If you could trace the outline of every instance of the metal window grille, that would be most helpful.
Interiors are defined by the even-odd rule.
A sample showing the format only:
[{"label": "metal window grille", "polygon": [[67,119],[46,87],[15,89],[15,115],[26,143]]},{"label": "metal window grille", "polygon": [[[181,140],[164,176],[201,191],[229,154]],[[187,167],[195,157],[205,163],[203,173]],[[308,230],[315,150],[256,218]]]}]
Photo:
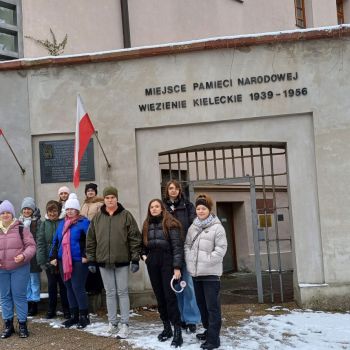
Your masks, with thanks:
[{"label": "metal window grille", "polygon": [[[264,223],[264,227],[260,227],[260,258],[264,255],[265,261],[263,268],[269,276],[269,283],[270,301],[274,302],[274,290],[277,284],[273,282],[273,277],[277,275],[281,298],[283,302],[283,274],[285,270],[281,252],[292,251],[292,243],[289,225],[289,211],[288,203],[285,199],[288,195],[287,190],[288,184],[286,144],[260,145],[246,145],[224,144],[214,146],[210,145],[173,151],[164,152],[159,155],[159,162],[161,173],[163,195],[166,182],[172,179],[178,180],[182,185],[184,192],[188,194],[188,184],[198,181],[205,181],[208,185],[212,181],[213,186],[221,181],[229,189],[237,189],[247,190],[250,184],[241,184],[234,180],[230,185],[229,179],[248,177],[254,177],[257,200],[257,213],[259,217],[265,217],[259,223]],[[283,224],[284,236],[280,236],[280,229]],[[285,193],[284,202],[281,200],[281,193]]]}]

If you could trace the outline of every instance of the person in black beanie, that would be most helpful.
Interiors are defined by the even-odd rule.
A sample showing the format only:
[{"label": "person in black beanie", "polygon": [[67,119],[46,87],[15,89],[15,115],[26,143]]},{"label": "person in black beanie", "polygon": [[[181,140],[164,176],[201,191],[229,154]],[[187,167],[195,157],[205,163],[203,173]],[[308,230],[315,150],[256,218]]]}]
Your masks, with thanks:
[{"label": "person in black beanie", "polygon": [[[80,214],[86,217],[91,221],[95,215],[99,212],[101,207],[104,203],[103,197],[97,197],[97,184],[93,183],[88,183],[85,187],[85,193],[86,197],[82,205],[81,209]],[[89,295],[97,295],[101,293],[103,288],[103,282],[101,277],[100,270],[98,266],[96,266],[96,269],[93,269],[94,272],[89,271],[86,282],[86,290]]]},{"label": "person in black beanie", "polygon": [[83,204],[82,203],[80,214],[86,217],[91,221],[93,218],[99,211],[104,202],[102,197],[98,197],[97,194],[97,184],[93,183],[90,183],[85,185],[85,193],[86,197]]}]

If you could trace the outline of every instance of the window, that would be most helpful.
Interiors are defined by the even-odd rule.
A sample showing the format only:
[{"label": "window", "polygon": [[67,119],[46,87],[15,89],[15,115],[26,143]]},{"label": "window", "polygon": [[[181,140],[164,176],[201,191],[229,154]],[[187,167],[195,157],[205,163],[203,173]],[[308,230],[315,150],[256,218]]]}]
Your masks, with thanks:
[{"label": "window", "polygon": [[21,11],[19,3],[20,0],[10,0],[4,1],[0,0],[0,60],[16,59],[22,56],[22,42],[20,26],[21,20]]},{"label": "window", "polygon": [[302,28],[306,28],[305,11],[305,7],[304,0],[294,0],[295,4],[295,10],[296,26]]},{"label": "window", "polygon": [[337,10],[337,14],[338,24],[344,24],[344,15],[343,2],[345,1],[341,0],[336,0]]}]

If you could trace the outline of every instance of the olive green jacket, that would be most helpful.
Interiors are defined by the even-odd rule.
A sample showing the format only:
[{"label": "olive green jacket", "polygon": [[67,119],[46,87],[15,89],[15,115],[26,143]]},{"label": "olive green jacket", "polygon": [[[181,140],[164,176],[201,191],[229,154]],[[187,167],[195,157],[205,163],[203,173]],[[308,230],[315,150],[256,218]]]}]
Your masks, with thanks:
[{"label": "olive green jacket", "polygon": [[100,266],[110,265],[121,266],[126,266],[132,261],[137,262],[139,261],[142,244],[142,238],[136,222],[132,214],[128,211],[118,202],[118,208],[111,217],[107,212],[104,204],[100,211],[95,215],[90,224],[87,235],[86,244],[86,254],[89,261],[97,263]]},{"label": "olive green jacket", "polygon": [[36,257],[38,265],[40,266],[44,265],[49,262],[49,254],[51,250],[52,246],[53,239],[60,220],[54,221],[47,219],[40,225],[40,229],[37,235],[36,241],[37,243],[37,248]]}]

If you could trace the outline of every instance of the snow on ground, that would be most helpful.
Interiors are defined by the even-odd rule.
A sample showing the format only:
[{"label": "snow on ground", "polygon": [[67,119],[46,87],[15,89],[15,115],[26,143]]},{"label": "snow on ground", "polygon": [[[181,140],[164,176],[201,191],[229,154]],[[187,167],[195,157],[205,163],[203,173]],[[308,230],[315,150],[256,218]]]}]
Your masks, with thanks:
[{"label": "snow on ground", "polygon": [[[238,327],[223,327],[221,334],[221,350],[235,349],[239,350],[294,349],[311,350],[350,349],[350,313],[331,313],[308,310],[293,310],[285,314],[274,314],[276,310],[290,311],[279,307],[266,309],[270,314],[263,316],[253,316],[242,321]],[[145,323],[140,315],[132,313],[130,323],[130,336],[126,341],[131,345],[144,349],[165,350],[175,349],[170,346],[170,340],[162,343],[157,340],[157,336],[163,328],[160,321]],[[107,330],[108,324],[95,316],[91,315],[92,324],[83,330],[98,336],[108,336]],[[196,339],[195,334],[183,333],[184,343],[182,347],[189,350],[200,350],[200,344]],[[32,322],[45,322],[56,328],[60,328],[61,320],[32,319]]]}]

